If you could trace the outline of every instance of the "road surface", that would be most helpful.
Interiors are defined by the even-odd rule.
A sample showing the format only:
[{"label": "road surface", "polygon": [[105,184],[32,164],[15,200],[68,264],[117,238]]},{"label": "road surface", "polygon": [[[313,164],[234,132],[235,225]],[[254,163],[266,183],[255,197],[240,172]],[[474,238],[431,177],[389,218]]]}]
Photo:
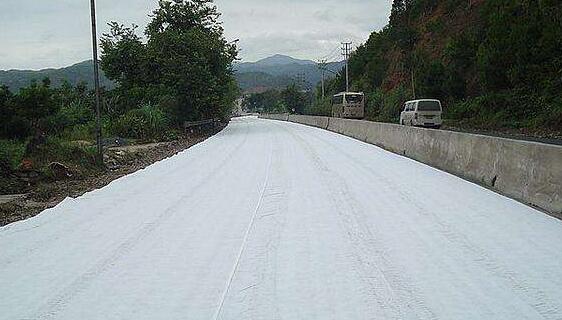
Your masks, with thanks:
[{"label": "road surface", "polygon": [[180,154],[76,199],[70,199],[34,218],[0,228],[0,319],[101,319],[210,319],[562,319],[562,222],[488,190],[448,174],[341,135],[292,123],[244,118],[234,120],[223,132]]}]

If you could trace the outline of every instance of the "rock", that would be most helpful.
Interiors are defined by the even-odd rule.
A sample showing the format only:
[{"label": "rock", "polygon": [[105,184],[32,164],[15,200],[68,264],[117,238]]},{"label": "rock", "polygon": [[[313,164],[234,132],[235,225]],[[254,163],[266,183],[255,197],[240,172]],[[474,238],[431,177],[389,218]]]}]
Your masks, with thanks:
[{"label": "rock", "polygon": [[68,167],[61,163],[57,162],[52,162],[54,163],[49,164],[49,168],[53,174],[54,178],[57,180],[61,180],[66,179],[72,177],[72,175],[71,171]]},{"label": "rock", "polygon": [[102,145],[105,147],[116,147],[125,146],[129,145],[129,141],[126,139],[119,137],[114,137],[112,138],[106,138],[102,140]]},{"label": "rock", "polygon": [[21,171],[27,172],[28,171],[33,171],[33,169],[34,165],[33,160],[29,159],[23,159],[21,165],[20,164]]},{"label": "rock", "polygon": [[126,152],[121,150],[119,150],[115,152],[115,156],[121,158],[125,157],[126,156]]}]

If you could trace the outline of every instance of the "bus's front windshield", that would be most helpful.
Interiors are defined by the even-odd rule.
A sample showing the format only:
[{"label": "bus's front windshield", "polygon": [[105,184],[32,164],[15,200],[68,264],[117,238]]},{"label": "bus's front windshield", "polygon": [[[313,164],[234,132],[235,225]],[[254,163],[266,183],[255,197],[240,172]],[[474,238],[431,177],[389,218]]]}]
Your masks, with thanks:
[{"label": "bus's front windshield", "polygon": [[354,95],[347,95],[345,96],[347,103],[353,104],[357,104],[362,102],[363,100],[363,95],[356,94]]}]

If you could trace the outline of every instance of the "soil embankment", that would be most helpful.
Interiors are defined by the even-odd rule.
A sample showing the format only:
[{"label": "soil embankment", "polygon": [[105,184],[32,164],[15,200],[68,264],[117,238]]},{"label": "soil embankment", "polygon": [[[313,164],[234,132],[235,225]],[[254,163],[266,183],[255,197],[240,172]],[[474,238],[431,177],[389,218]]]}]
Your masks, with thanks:
[{"label": "soil embankment", "polygon": [[145,168],[154,163],[172,156],[212,136],[216,131],[211,132],[192,134],[171,142],[166,142],[106,148],[104,156],[105,168],[97,171],[90,171],[86,173],[73,174],[73,172],[69,172],[69,177],[35,182],[30,185],[29,182],[12,179],[14,184],[24,185],[20,194],[0,196],[0,227],[5,225],[32,217],[47,209],[55,206],[67,197],[78,197],[87,192],[101,188],[119,178]]}]

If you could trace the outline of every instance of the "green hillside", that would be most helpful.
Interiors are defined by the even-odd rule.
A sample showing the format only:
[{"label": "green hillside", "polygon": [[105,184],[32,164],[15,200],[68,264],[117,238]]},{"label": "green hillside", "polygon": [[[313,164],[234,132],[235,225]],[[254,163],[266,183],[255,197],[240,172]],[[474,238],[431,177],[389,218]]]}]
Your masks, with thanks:
[{"label": "green hillside", "polygon": [[235,76],[237,80],[239,86],[243,92],[264,90],[265,89],[276,89],[283,88],[295,82],[295,80],[287,76],[277,76],[273,75],[263,72],[246,72],[242,73],[236,73]]},{"label": "green hillside", "polygon": [[[498,129],[548,130],[562,132],[562,2],[555,0],[532,1],[492,0],[449,0],[445,1],[427,0],[394,0],[389,25],[380,31],[372,33],[368,41],[356,50],[350,61],[353,90],[368,92],[368,118],[384,121],[396,121],[403,102],[414,97],[421,98],[440,98],[444,103],[448,122],[455,125],[475,128]],[[344,89],[344,79],[339,77],[330,84],[331,91],[336,92]]]},{"label": "green hillside", "polygon": [[[302,82],[298,85],[307,88],[313,87],[321,81],[322,77],[322,73],[315,61],[307,60],[299,60],[288,56],[280,55],[276,55],[254,62],[237,63],[234,67],[236,74],[242,79],[249,79],[249,74],[257,73],[270,75],[262,78],[267,82],[276,81],[282,84],[280,87],[286,87],[289,83]],[[327,69],[337,72],[341,70],[344,64],[343,62],[331,62],[326,65]],[[269,86],[264,83],[258,83],[258,86],[276,88],[280,86]],[[241,83],[241,87],[246,90],[245,83]],[[326,77],[332,78],[332,73],[328,73]]]},{"label": "green hillside", "polygon": [[[234,65],[235,75],[239,85],[243,92],[258,92],[269,89],[280,89],[297,82],[300,76],[306,82],[305,87],[313,86],[321,80],[321,72],[313,61],[296,59],[286,56],[276,55],[256,62],[239,63]],[[74,86],[81,82],[85,82],[89,88],[93,88],[93,78],[92,61],[85,61],[68,67],[57,69],[46,69],[37,71],[29,70],[18,70],[0,71],[0,85],[7,85],[11,91],[16,92],[21,88],[27,87],[34,80],[38,82],[49,76],[53,87],[59,87],[65,80]],[[101,69],[101,85],[111,89],[115,87],[114,83],[106,78]],[[343,65],[340,61],[328,65],[329,69],[339,71]]]},{"label": "green hillside", "polygon": [[[51,82],[54,87],[59,87],[64,81],[68,81],[71,85],[75,85],[81,82],[85,82],[92,89],[94,80],[92,60],[88,60],[68,67],[57,69],[46,69],[37,71],[29,70],[18,70],[0,71],[0,85],[5,85],[9,87],[11,91],[17,91],[21,88],[26,87],[34,80],[38,82],[47,77],[50,78]],[[101,71],[100,81],[101,79],[101,84],[107,88],[112,88],[115,86],[113,82],[107,79]]]}]

